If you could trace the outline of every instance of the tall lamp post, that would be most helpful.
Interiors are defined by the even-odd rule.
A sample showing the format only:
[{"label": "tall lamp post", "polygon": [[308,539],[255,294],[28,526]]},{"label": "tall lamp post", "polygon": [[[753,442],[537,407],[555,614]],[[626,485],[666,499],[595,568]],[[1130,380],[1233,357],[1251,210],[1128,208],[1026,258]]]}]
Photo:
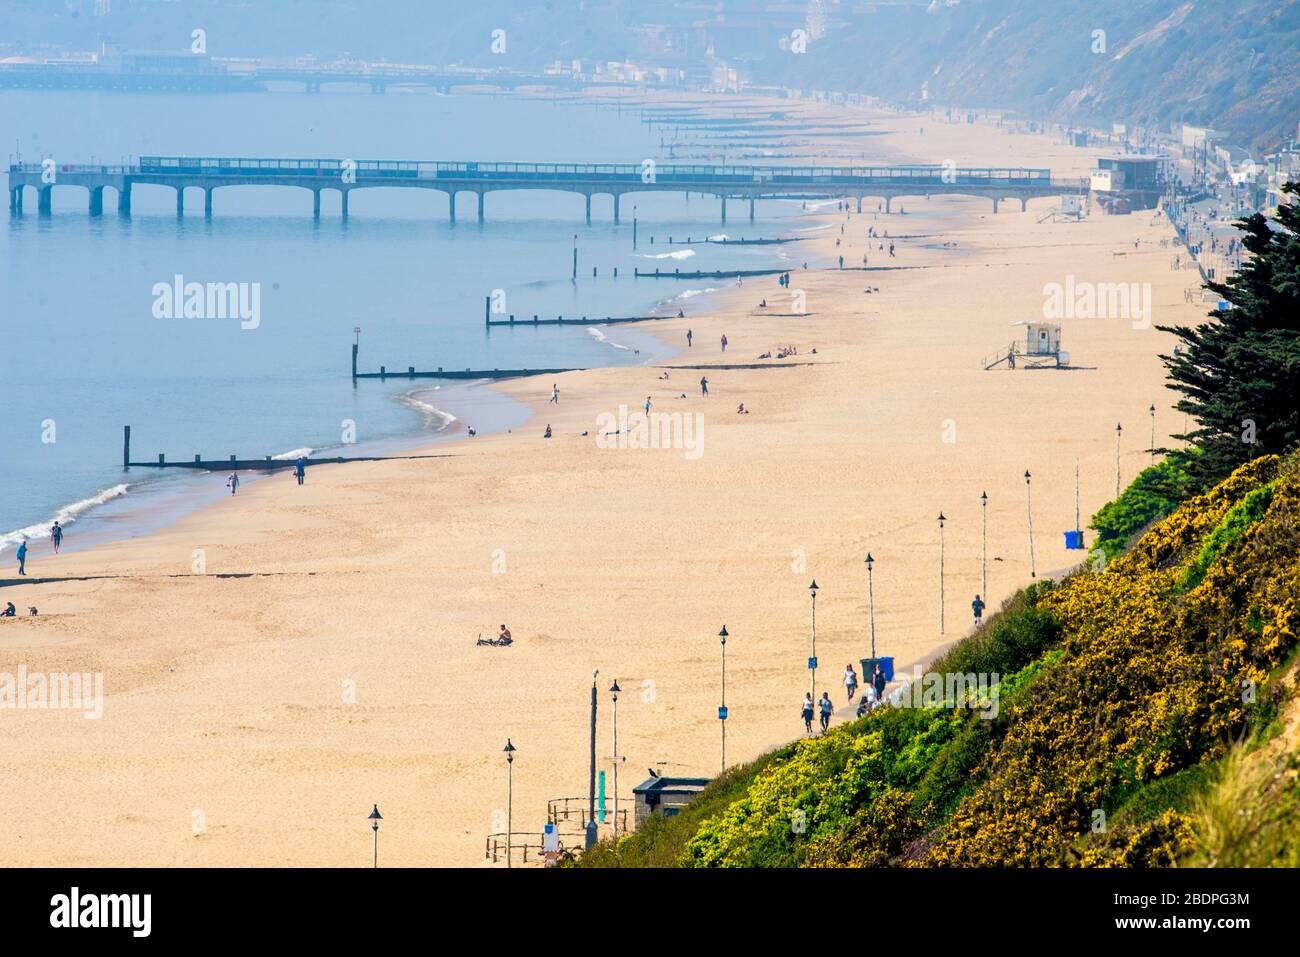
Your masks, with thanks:
[{"label": "tall lamp post", "polygon": [[1121,448],[1122,424],[1117,422],[1116,431],[1116,472],[1115,495],[1117,499],[1120,495],[1121,489],[1120,448]]},{"label": "tall lamp post", "polygon": [[940,635],[944,634],[945,627],[944,610],[944,532],[945,517],[941,511],[938,517],[940,544]]},{"label": "tall lamp post", "polygon": [[817,666],[816,647],[816,619],[815,612],[818,587],[815,580],[808,586],[812,601],[811,622],[811,654],[808,660],[808,667],[810,671],[812,697],[816,702],[815,678]]},{"label": "tall lamp post", "polygon": [[1156,450],[1155,448],[1156,428],[1156,409],[1153,403],[1149,408],[1149,412],[1151,420],[1150,464],[1154,466]]},{"label": "tall lamp post", "polygon": [[618,770],[620,759],[617,743],[617,701],[621,689],[615,679],[610,689],[612,701],[612,735],[613,793],[613,813],[612,826],[614,839],[617,843],[618,821]]},{"label": "tall lamp post", "polygon": [[987,507],[988,497],[986,491],[981,493],[982,519],[982,596],[987,603],[988,598],[987,575]]},{"label": "tall lamp post", "polygon": [[512,780],[513,760],[516,749],[508,737],[507,744],[503,750],[506,755],[508,770],[508,793],[507,816],[507,868],[512,867],[512,793],[513,789]]},{"label": "tall lamp post", "polygon": [[726,736],[725,731],[728,712],[725,700],[725,652],[727,640],[729,635],[724,624],[719,634],[721,649],[721,700],[718,710],[721,732],[721,750],[720,773],[725,771],[726,767],[725,754]]},{"label": "tall lamp post", "polygon": [[870,552],[869,552],[865,559],[868,575],[869,632],[870,642],[870,657],[874,659],[876,655],[875,648],[874,609],[873,584],[872,575],[874,560]]},{"label": "tall lamp post", "polygon": [[598,831],[597,830],[595,805],[596,799],[596,741],[597,719],[597,680],[599,669],[593,668],[592,675],[593,679],[590,697],[589,799],[588,819],[585,829],[585,847],[589,850],[596,844]]},{"label": "tall lamp post", "polygon": [[1032,518],[1032,499],[1031,474],[1027,469],[1024,474],[1027,492],[1028,545],[1029,559],[1031,578],[1036,578],[1034,555]]},{"label": "tall lamp post", "polygon": [[637,207],[634,203],[633,210],[633,245],[634,251],[637,247],[638,228],[637,213]]},{"label": "tall lamp post", "polygon": [[372,867],[377,869],[377,836],[379,828],[379,823],[382,819],[382,816],[378,810],[376,803],[367,819],[371,822],[373,838],[373,848]]}]

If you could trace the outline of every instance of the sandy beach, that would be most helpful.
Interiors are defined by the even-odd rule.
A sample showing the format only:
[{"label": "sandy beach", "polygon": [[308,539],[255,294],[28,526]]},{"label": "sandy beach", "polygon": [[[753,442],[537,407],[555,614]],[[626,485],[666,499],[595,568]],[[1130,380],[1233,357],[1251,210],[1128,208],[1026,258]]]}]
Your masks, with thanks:
[{"label": "sandy beach", "polygon": [[[1148,464],[1153,403],[1157,447],[1182,428],[1158,358],[1174,341],[1152,325],[1195,321],[1204,307],[1183,300],[1194,273],[1170,270],[1172,230],[1151,212],[1042,222],[1058,201],[1004,202],[996,217],[987,199],[905,197],[890,215],[819,207],[806,243],[788,245],[793,288],[807,297],[803,316],[773,277],[719,284],[707,311],[643,326],[680,352],[653,367],[594,370],[492,386],[534,409],[530,421],[512,431],[437,445],[451,457],[309,468],[306,485],[277,474],[148,536],[61,556],[35,553],[27,573],[61,580],[0,588],[0,600],[40,607],[41,617],[0,620],[0,672],[103,672],[105,701],[98,721],[74,711],[6,710],[0,813],[7,821],[3,865],[370,865],[368,812],[380,806],[380,866],[483,865],[485,836],[505,829],[507,737],[515,744],[513,829],[540,832],[549,799],[586,795],[591,669],[600,668],[599,767],[611,770],[609,683],[619,681],[620,799],[655,768],[668,775],[712,775],[719,767],[719,628],[727,626],[727,763],[747,761],[803,732],[797,706],[808,688],[811,580],[817,580],[817,681],[844,711],[843,666],[868,654],[865,554],[873,553],[877,649],[907,669],[970,630],[970,601],[981,588],[981,492],[988,492],[988,601],[992,609],[1030,578],[1025,471],[1032,473],[1033,560],[1040,578],[1078,563],[1061,534],[1075,525],[1075,463],[1079,465],[1082,523],[1116,491],[1116,422],[1123,483]],[[784,113],[871,121],[883,135],[817,144],[890,162],[1049,166],[1055,175],[1082,175],[1099,153],[981,124],[781,102]],[[1063,319],[1062,339],[1074,369],[984,370],[980,360],[1024,335],[1015,322],[1043,318],[1044,284],[1151,283],[1152,318]],[[703,417],[698,450],[599,447],[599,416],[639,410],[648,395],[655,411]],[[803,248],[854,267],[868,254],[871,270],[802,270]],[[940,633],[938,513],[944,513],[944,630]],[[516,640],[511,648],[475,647],[504,621]],[[864,236],[871,227],[896,239],[896,258]],[[799,353],[781,361],[756,358],[787,346]],[[662,280],[657,295],[683,290]]]}]

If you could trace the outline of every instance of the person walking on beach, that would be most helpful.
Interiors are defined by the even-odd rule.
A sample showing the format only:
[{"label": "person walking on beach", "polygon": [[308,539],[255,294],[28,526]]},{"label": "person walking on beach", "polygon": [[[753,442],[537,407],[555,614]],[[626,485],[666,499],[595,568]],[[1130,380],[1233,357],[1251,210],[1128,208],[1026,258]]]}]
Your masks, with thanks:
[{"label": "person walking on beach", "polygon": [[56,520],[50,530],[54,554],[59,554],[64,533],[59,521]]},{"label": "person walking on beach", "polygon": [[303,485],[305,480],[305,458],[299,457],[295,463],[294,472],[299,486]]},{"label": "person walking on beach", "polygon": [[846,666],[843,682],[846,688],[848,702],[852,703],[854,697],[858,686],[858,677],[851,663]]},{"label": "person walking on beach", "polygon": [[728,343],[725,333],[721,337],[720,343],[721,345],[721,352],[725,353]]},{"label": "person walking on beach", "polygon": [[16,554],[18,565],[18,574],[25,577],[25,563],[27,555],[27,540],[25,537],[18,547]]},{"label": "person walking on beach", "polygon": [[552,404],[558,404],[558,390],[557,385],[553,384],[553,385],[549,402]]},{"label": "person walking on beach", "polygon": [[237,473],[232,472],[228,478],[227,483],[233,497],[236,493],[239,485],[239,479]]},{"label": "person walking on beach", "polygon": [[887,682],[886,678],[880,664],[877,662],[872,679],[872,684],[876,694],[876,698],[877,702],[883,702],[884,698],[884,693]]},{"label": "person walking on beach", "polygon": [[708,381],[707,377],[701,377],[700,384],[702,392],[702,396],[707,397],[709,393],[708,392]]},{"label": "person walking on beach", "polygon": [[647,396],[644,403],[644,411],[647,417],[649,416],[652,405],[650,396]]},{"label": "person walking on beach", "polygon": [[688,348],[692,347],[693,334],[692,330],[688,329],[686,333],[686,337]]},{"label": "person walking on beach", "polygon": [[808,691],[802,704],[802,715],[808,735],[812,733],[812,723],[814,712],[814,703],[812,697],[812,693]]},{"label": "person walking on beach", "polygon": [[833,704],[827,692],[823,690],[823,694],[818,703],[820,715],[820,726],[823,733],[827,732],[833,711]]},{"label": "person walking on beach", "polygon": [[974,625],[978,628],[982,622],[982,615],[983,611],[986,606],[980,595],[977,594],[971,604],[974,620]]}]

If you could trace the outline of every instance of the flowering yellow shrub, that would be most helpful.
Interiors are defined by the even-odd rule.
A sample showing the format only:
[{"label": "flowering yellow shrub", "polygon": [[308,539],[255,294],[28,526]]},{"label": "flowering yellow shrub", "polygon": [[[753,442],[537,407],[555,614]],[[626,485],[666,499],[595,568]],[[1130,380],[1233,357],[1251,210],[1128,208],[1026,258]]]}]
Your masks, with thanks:
[{"label": "flowering yellow shrub", "polygon": [[1264,517],[1235,531],[1195,589],[1182,591],[1180,568],[1216,529],[1239,500],[1278,475],[1282,463],[1273,455],[1245,465],[1213,490],[1189,502],[1153,528],[1124,556],[1099,573],[1078,575],[1044,598],[1043,604],[1064,626],[1063,656],[1037,677],[1030,694],[1011,709],[1006,736],[987,756],[982,781],[937,832],[934,845],[923,863],[958,865],[1046,865],[1067,862],[1072,848],[1092,840],[1080,858],[1081,863],[1170,863],[1186,849],[1186,821],[1167,814],[1119,837],[1106,833],[1104,821],[1118,809],[1111,804],[1138,783],[1163,776],[1222,753],[1231,734],[1244,726],[1255,689],[1295,643],[1300,619],[1300,533],[1296,522],[1300,487],[1294,462],[1277,482]]}]

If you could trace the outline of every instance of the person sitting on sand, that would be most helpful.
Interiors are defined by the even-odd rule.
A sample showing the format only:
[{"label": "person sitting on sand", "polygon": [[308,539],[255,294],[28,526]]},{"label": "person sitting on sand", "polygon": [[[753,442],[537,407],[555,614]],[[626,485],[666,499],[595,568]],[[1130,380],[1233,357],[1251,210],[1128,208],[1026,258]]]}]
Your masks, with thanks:
[{"label": "person sitting on sand", "polygon": [[472,427],[467,427],[467,434],[471,437],[476,436],[476,430]]},{"label": "person sitting on sand", "polygon": [[497,639],[500,644],[507,645],[512,643],[512,637],[510,632],[506,625],[502,623]]},{"label": "person sitting on sand", "polygon": [[737,410],[737,414],[749,414],[745,407],[743,403],[739,403]]},{"label": "person sitting on sand", "polygon": [[550,439],[552,436],[552,429],[550,424],[548,423],[545,429],[544,436],[542,436],[546,439]]},{"label": "person sitting on sand", "polygon": [[758,303],[758,308],[762,309],[767,307],[766,299],[765,298]]},{"label": "person sitting on sand", "polygon": [[16,617],[16,608],[12,602],[8,602],[3,612],[0,612],[0,617]]}]

